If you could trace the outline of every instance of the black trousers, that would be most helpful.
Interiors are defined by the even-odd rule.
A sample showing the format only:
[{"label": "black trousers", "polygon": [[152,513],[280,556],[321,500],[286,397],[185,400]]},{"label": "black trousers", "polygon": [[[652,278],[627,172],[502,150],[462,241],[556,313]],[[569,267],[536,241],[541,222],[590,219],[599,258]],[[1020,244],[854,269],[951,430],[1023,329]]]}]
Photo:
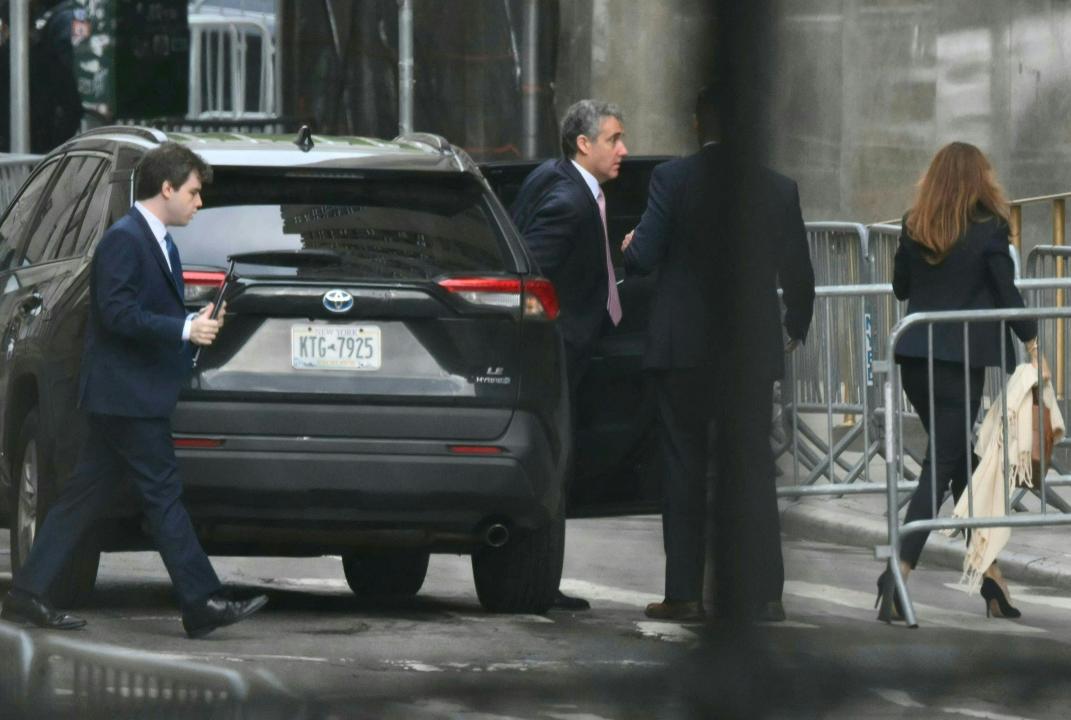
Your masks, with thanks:
[{"label": "black trousers", "polygon": [[[743,388],[719,382],[715,370],[704,368],[658,370],[653,374],[658,402],[660,441],[664,465],[662,482],[663,535],[666,558],[665,598],[677,601],[696,601],[702,599],[706,521],[710,516],[715,545],[714,570],[719,613],[745,617],[762,604],[781,599],[784,575],[773,456],[769,436],[772,401],[772,382],[755,382]],[[707,512],[707,469],[712,457],[714,468],[713,512]]]},{"label": "black trousers", "polygon": [[116,480],[128,476],[135,482],[143,502],[143,509],[157,549],[163,560],[183,609],[190,608],[221,588],[220,582],[200,544],[181,498],[182,492],[168,419],[89,415],[89,434],[80,454],[74,474],[63,487],[55,504],[48,512],[25,563],[13,579],[13,587],[44,597],[82,538],[112,497]]},{"label": "black trousers", "polygon": [[[932,436],[936,443],[936,454],[929,440],[917,488],[908,506],[905,522],[933,518],[943,502],[950,487],[955,501],[961,495],[977,462],[969,439],[980,407],[985,377],[985,367],[969,368],[967,375],[970,383],[969,403],[965,385],[964,364],[935,360],[933,372],[934,401],[932,410],[933,420]],[[928,361],[924,359],[898,357],[904,393],[919,414],[927,435],[931,436],[931,415]],[[917,532],[906,535],[901,542],[900,558],[915,568],[929,534]]]}]

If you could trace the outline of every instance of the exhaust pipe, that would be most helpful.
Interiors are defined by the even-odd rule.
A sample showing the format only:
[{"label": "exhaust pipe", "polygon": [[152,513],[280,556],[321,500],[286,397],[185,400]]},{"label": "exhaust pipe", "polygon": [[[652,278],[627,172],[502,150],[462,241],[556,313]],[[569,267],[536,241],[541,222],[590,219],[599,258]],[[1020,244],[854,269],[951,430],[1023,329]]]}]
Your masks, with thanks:
[{"label": "exhaust pipe", "polygon": [[483,533],[483,541],[487,546],[496,548],[501,547],[508,542],[510,534],[508,528],[504,525],[500,523],[495,523],[488,526]]}]

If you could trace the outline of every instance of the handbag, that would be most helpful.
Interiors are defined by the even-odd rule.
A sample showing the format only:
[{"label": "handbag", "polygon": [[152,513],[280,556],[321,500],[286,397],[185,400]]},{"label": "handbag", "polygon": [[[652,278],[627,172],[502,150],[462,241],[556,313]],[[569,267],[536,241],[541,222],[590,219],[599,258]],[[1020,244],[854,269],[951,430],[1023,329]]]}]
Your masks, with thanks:
[{"label": "handbag", "polygon": [[[1031,411],[1032,423],[1032,450],[1031,454],[1032,474],[1029,486],[1033,489],[1041,489],[1041,459],[1044,455],[1046,472],[1051,466],[1051,461],[1054,443],[1054,434],[1051,417],[1051,411],[1049,407],[1039,400],[1038,386],[1033,387],[1032,392],[1033,402]],[[1039,403],[1042,409],[1040,411],[1041,422],[1039,427]]]}]

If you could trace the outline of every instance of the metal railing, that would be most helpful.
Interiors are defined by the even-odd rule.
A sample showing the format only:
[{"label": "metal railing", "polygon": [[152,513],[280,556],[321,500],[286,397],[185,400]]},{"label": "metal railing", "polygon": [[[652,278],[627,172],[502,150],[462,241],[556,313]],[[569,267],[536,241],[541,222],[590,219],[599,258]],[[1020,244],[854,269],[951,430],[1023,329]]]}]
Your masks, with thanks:
[{"label": "metal railing", "polygon": [[[787,438],[774,452],[779,457],[791,451],[795,483],[778,486],[779,497],[795,497],[807,495],[834,495],[884,492],[886,483],[871,481],[870,463],[883,450],[878,401],[880,397],[873,381],[874,355],[883,346],[874,344],[867,306],[892,295],[891,285],[845,285],[816,288],[816,313],[812,326],[811,341],[790,356],[789,371],[782,387],[782,402],[785,411]],[[834,416],[844,413],[856,419],[840,427],[844,430],[838,438],[834,425]],[[834,315],[844,318],[832,333]],[[856,460],[846,459],[848,453],[859,454]],[[824,424],[824,432],[814,427],[815,422]],[[914,487],[908,484],[901,489],[908,491]],[[847,347],[851,352],[840,352]]]},{"label": "metal railing", "polygon": [[[275,117],[279,111],[276,82],[275,54],[276,50],[273,32],[266,19],[250,15],[231,15],[194,13],[189,15],[190,39],[188,117],[195,120],[228,118],[237,119],[266,119]],[[251,74],[251,65],[260,65],[255,79]],[[255,45],[259,45],[259,54],[253,55]]]},{"label": "metal railing", "polygon": [[89,642],[57,634],[34,634],[0,622],[0,707],[4,717],[25,718],[50,717],[65,718],[168,717],[255,718],[306,718],[306,703],[288,690],[272,673],[263,669],[239,670],[112,645]]},{"label": "metal railing", "polygon": [[[968,495],[969,517],[937,518],[940,498],[935,488],[931,502],[932,518],[915,520],[902,525],[899,514],[900,498],[898,492],[904,480],[904,456],[897,451],[903,441],[902,382],[894,364],[880,368],[887,375],[884,384],[885,406],[885,451],[887,473],[886,488],[888,527],[888,543],[876,549],[877,558],[886,560],[903,608],[903,617],[909,626],[917,626],[917,620],[899,563],[902,540],[908,534],[938,530],[968,530],[978,528],[1071,525],[1071,518],[1066,505],[1051,489],[1056,485],[1067,485],[1071,479],[1067,476],[1050,477],[1046,461],[1042,458],[1037,493],[1040,503],[1040,512],[1030,512],[1020,501],[1028,488],[1011,488],[1009,480],[1007,450],[1007,376],[1000,374],[999,394],[993,402],[1000,402],[1005,450],[1003,500],[1004,516],[975,516],[972,483],[969,476],[973,468],[970,458],[971,442],[967,443],[965,491]],[[922,325],[927,326],[931,359],[933,354],[933,325],[953,323],[963,326],[964,357],[969,357],[969,334],[971,324],[982,322],[1000,322],[1002,358],[1006,348],[1006,326],[1016,320],[1053,321],[1064,325],[1071,317],[1071,308],[1051,308],[1042,308],[913,313],[897,323],[887,341],[887,353],[891,355],[900,339],[909,329]],[[1026,280],[1026,289],[1043,289],[1047,287],[1071,288],[1071,283],[1059,280]],[[937,457],[936,428],[930,422],[930,457]],[[964,411],[964,432],[973,437],[974,420]],[[933,367],[931,362],[929,374],[929,392],[933,398]],[[1039,353],[1046,354],[1045,338],[1039,335]],[[1056,504],[1062,512],[1052,513],[1049,506]],[[933,483],[936,489],[938,479],[935,474]]]},{"label": "metal railing", "polygon": [[[896,364],[885,341],[905,313],[905,303],[895,300],[890,284],[820,286],[815,289],[815,313],[809,342],[791,354],[781,392],[781,427],[775,427],[773,439],[775,458],[791,453],[793,476],[778,486],[779,497],[886,493],[886,481],[871,479],[871,461],[907,456],[921,468],[923,448],[900,445],[890,451],[883,440],[888,422],[895,422],[901,439],[905,417],[917,417],[902,391],[899,396],[899,411],[890,414],[887,398],[874,374],[889,371]],[[1071,280],[1016,280],[1027,301],[1034,301],[1056,288],[1071,288]],[[997,399],[1005,377],[995,366],[986,372],[983,398],[986,408]],[[902,465],[899,490],[905,494],[915,489],[916,471]],[[1052,493],[1046,500],[1060,511],[1071,512],[1071,504]],[[1021,507],[1027,490],[1015,493],[1013,507]],[[836,416],[845,416],[846,422],[836,424]],[[1023,352],[1017,342],[1014,347],[1021,358]],[[1053,330],[1042,325],[1041,334]],[[1066,463],[1053,462],[1056,470]],[[1053,485],[1071,483],[1057,479]]]}]

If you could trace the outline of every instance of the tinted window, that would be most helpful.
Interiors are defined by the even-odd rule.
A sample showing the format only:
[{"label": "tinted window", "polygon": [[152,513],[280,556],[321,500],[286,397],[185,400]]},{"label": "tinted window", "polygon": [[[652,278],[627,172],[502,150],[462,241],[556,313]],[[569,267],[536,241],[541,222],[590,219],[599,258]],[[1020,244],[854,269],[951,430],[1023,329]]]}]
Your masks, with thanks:
[{"label": "tinted window", "polygon": [[85,210],[81,214],[83,218],[76,237],[71,246],[64,245],[61,251],[67,255],[81,255],[86,251],[89,245],[96,237],[101,226],[115,185],[109,181],[110,167],[105,162],[92,183],[93,190],[91,195],[87,195],[85,202]]},{"label": "tinted window", "polygon": [[59,163],[54,161],[43,167],[33,176],[13,204],[10,211],[0,226],[0,271],[7,270],[13,265],[20,242],[27,230],[27,226],[33,215],[34,209],[43,192],[47,187],[50,179]]},{"label": "tinted window", "polygon": [[73,156],[68,159],[60,170],[48,196],[42,204],[41,210],[25,252],[24,265],[44,262],[68,256],[73,253],[76,238],[86,207],[91,197],[104,162],[101,158],[87,156]]},{"label": "tinted window", "polygon": [[[360,178],[289,177],[235,174],[217,168],[215,181],[203,190],[205,206],[188,226],[171,230],[181,251],[184,265],[225,266],[227,255],[262,250],[332,249],[344,260],[340,267],[300,271],[302,276],[383,279],[430,279],[444,274],[502,272],[505,268],[503,241],[491,214],[482,184],[469,175]],[[295,270],[248,267],[242,269],[243,274],[295,274]]]}]

